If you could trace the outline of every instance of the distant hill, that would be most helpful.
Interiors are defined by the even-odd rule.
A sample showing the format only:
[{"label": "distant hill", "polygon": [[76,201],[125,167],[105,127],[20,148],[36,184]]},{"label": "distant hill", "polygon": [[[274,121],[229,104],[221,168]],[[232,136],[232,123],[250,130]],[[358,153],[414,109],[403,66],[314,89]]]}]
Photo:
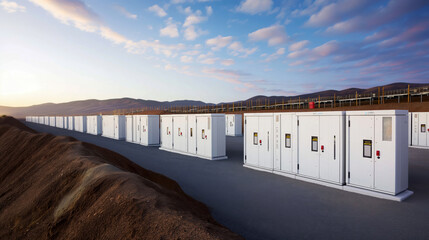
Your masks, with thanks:
[{"label": "distant hill", "polygon": [[[342,90],[327,90],[319,92],[305,94],[287,97],[285,96],[263,96],[261,95],[250,98],[244,101],[254,100],[252,101],[259,100],[264,100],[268,99],[272,102],[276,100],[279,102],[286,99],[295,98],[302,98],[300,99],[323,97],[331,97],[335,95],[340,96],[355,95],[356,93],[361,94],[378,93],[378,88],[384,87],[385,92],[397,90],[407,89],[409,84],[411,88],[415,88],[420,87],[429,86],[429,83],[422,84],[412,83],[393,83],[386,85],[382,86],[378,86],[366,89],[355,88],[351,88]],[[241,101],[236,101],[239,102]]]},{"label": "distant hill", "polygon": [[[25,107],[12,107],[0,106],[0,114],[4,114],[14,116],[19,118],[30,115],[84,115],[104,113],[108,113],[118,109],[125,109],[138,111],[148,107],[155,109],[159,108],[160,109],[176,106],[200,106],[215,105],[210,103],[206,103],[201,101],[185,100],[181,100],[169,102],[168,101],[162,102],[158,101],[126,98],[122,98],[120,99],[98,100],[94,99],[68,102],[59,104],[49,103]],[[275,101],[279,102],[293,98],[301,97],[301,99],[322,97],[326,97],[335,95],[340,96],[353,95],[357,92],[359,94],[378,93],[378,87],[379,86],[367,89],[351,88],[339,91],[335,90],[329,90],[295,96],[263,96],[261,95],[250,98],[243,101],[256,100],[260,100],[265,101],[267,98],[271,103]],[[429,83],[425,84],[403,83],[395,83],[383,86],[386,92],[402,89],[406,89],[409,84],[411,88],[429,86]],[[221,104],[233,104],[230,102],[218,103]],[[237,101],[234,103],[238,103],[242,101]]]},{"label": "distant hill", "polygon": [[161,102],[157,101],[127,98],[123,98],[119,99],[99,100],[94,99],[55,104],[53,103],[49,103],[24,107],[10,107],[0,106],[0,114],[10,115],[18,118],[31,115],[85,115],[111,112],[118,109],[130,109],[141,110],[146,107],[159,108],[166,108],[174,106],[202,106],[207,104],[201,101],[183,100],[168,102]]}]

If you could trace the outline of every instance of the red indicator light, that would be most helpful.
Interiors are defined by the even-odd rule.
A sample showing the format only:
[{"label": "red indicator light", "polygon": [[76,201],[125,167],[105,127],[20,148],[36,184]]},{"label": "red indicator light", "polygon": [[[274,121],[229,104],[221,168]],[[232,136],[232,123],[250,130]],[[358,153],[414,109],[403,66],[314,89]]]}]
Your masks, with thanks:
[{"label": "red indicator light", "polygon": [[262,143],[262,140],[259,140],[260,144]]},{"label": "red indicator light", "polygon": [[324,145],[321,145],[321,150],[324,151]]},{"label": "red indicator light", "polygon": [[376,156],[379,157],[380,157],[380,151],[378,149],[376,152]]}]

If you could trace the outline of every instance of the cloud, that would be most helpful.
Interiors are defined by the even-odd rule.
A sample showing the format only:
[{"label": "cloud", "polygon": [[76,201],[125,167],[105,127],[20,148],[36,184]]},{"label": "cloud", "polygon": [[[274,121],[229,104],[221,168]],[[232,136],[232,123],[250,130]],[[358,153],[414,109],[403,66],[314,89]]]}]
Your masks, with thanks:
[{"label": "cloud", "polygon": [[213,11],[212,7],[211,6],[207,6],[206,9],[207,16],[208,16],[212,15]]},{"label": "cloud", "polygon": [[225,59],[227,60],[223,60],[222,59],[221,64],[225,66],[230,66],[236,63],[235,62],[233,59]]},{"label": "cloud", "polygon": [[191,56],[187,56],[185,55],[181,57],[180,60],[181,62],[186,63],[190,63],[194,60],[193,59]]},{"label": "cloud", "polygon": [[241,42],[237,41],[236,41],[232,43],[227,47],[232,51],[232,55],[237,56],[241,54],[244,54],[240,57],[246,57],[252,54],[256,51],[257,51],[257,48],[255,47],[251,49],[245,48],[242,46]]},{"label": "cloud", "polygon": [[297,51],[301,49],[306,46],[309,42],[308,40],[304,40],[302,41],[301,41],[294,43],[293,44],[289,46],[289,51]]},{"label": "cloud", "polygon": [[137,19],[137,15],[135,14],[133,14],[127,11],[124,7],[120,6],[115,6],[116,9],[123,15],[128,18],[133,19]]},{"label": "cloud", "polygon": [[247,35],[251,41],[268,41],[268,45],[271,46],[287,43],[286,42],[288,39],[284,27],[280,25],[275,25],[268,27],[257,30]]},{"label": "cloud", "polygon": [[97,15],[90,10],[85,4],[78,0],[59,0],[55,1],[45,0],[31,0],[32,2],[46,10],[63,23],[68,25],[72,24],[77,28],[84,31],[96,33],[108,40],[116,44],[123,44],[124,48],[130,53],[135,54],[144,54],[149,48],[156,54],[161,54],[167,57],[175,56],[177,53],[186,47],[182,44],[175,44],[169,45],[160,43],[159,40],[149,41],[145,40],[133,41],[116,32],[101,22]]},{"label": "cloud", "polygon": [[173,22],[173,20],[170,16],[167,21],[167,26],[164,28],[160,29],[160,35],[163,36],[167,36],[171,38],[175,38],[179,36],[179,32],[177,26],[177,24]]},{"label": "cloud", "polygon": [[223,37],[220,35],[217,36],[217,37],[206,40],[206,45],[211,46],[212,46],[212,50],[216,51],[221,49],[222,48],[226,47],[232,40],[232,36]]},{"label": "cloud", "polygon": [[415,44],[418,42],[426,40],[429,38],[429,20],[427,20],[418,23],[414,25],[398,35],[380,42],[379,46],[386,47],[391,47],[396,45],[407,44]]},{"label": "cloud", "polygon": [[268,56],[265,60],[265,62],[269,62],[277,59],[281,56],[285,54],[285,48],[279,48],[276,52]]},{"label": "cloud", "polygon": [[167,15],[167,13],[163,10],[165,9],[163,9],[156,4],[152,6],[147,9],[152,12],[153,12],[159,16],[159,17],[163,17]]},{"label": "cloud", "polygon": [[303,64],[303,63],[312,61],[316,61],[325,57],[336,54],[340,50],[340,46],[338,42],[336,41],[330,41],[326,43],[312,49],[308,49],[308,48],[300,50],[294,51],[288,54],[288,58],[293,58],[291,59],[300,58],[304,58],[305,60],[293,62],[292,64],[295,65]]},{"label": "cloud", "polygon": [[195,27],[193,26],[189,26],[191,27],[186,28],[184,32],[184,36],[186,40],[194,40],[200,35],[195,31]]},{"label": "cloud", "polygon": [[107,27],[100,27],[100,33],[102,37],[115,43],[116,44],[120,44],[129,42],[129,40],[125,37]]},{"label": "cloud", "polygon": [[18,4],[18,3],[11,1],[2,0],[0,3],[0,5],[6,12],[11,13],[20,12],[24,12],[26,11],[26,7]]},{"label": "cloud", "polygon": [[368,0],[340,0],[342,1],[335,2],[323,7],[320,11],[312,15],[305,25],[309,26],[316,27],[329,25],[338,21],[352,13],[357,13],[375,2]]},{"label": "cloud", "polygon": [[77,28],[84,31],[90,32],[94,32],[98,30],[101,24],[98,16],[93,12],[82,2],[78,0],[59,0],[55,1],[47,0],[29,0],[32,2],[41,7],[52,14],[55,18],[59,19],[63,23],[68,25],[71,23]]},{"label": "cloud", "polygon": [[207,20],[207,17],[194,15],[192,15],[188,16],[185,20],[184,25],[183,23],[183,27],[187,27],[192,25],[201,23],[202,22]]},{"label": "cloud", "polygon": [[344,21],[335,24],[327,29],[327,32],[336,33],[348,33],[355,32],[368,31],[373,30],[385,24],[392,22],[401,17],[411,12],[421,8],[425,6],[429,5],[429,1],[425,0],[390,0],[387,6],[383,6],[368,14],[364,15],[360,15]]},{"label": "cloud", "polygon": [[239,71],[233,70],[220,69],[212,68],[206,68],[202,70],[202,72],[210,75],[210,77],[213,77],[222,81],[228,82],[229,83],[240,84],[244,85],[245,83],[242,81],[240,81],[240,78],[249,76],[250,74]]},{"label": "cloud", "polygon": [[245,0],[240,3],[240,5],[235,9],[239,12],[241,12],[251,14],[255,14],[268,11],[272,9],[271,8],[273,4],[272,0]]}]

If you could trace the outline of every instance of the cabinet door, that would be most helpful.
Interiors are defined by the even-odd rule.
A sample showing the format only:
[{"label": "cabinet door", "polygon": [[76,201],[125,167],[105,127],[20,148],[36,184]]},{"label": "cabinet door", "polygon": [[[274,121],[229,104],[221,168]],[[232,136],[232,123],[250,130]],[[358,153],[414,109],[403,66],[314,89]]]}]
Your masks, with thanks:
[{"label": "cabinet door", "polygon": [[211,142],[211,121],[210,117],[202,116],[201,117],[197,117],[197,131],[196,135],[197,139],[197,155],[209,157],[211,157],[211,147],[212,149]]},{"label": "cabinet door", "polygon": [[141,144],[146,145],[148,145],[148,138],[149,140],[148,131],[148,117],[146,116],[140,118],[141,120],[141,126],[140,130],[141,138]]},{"label": "cabinet door", "polygon": [[427,146],[427,135],[428,135],[427,131],[429,127],[427,123],[428,122],[427,115],[426,113],[419,113],[419,117],[418,132],[418,145],[421,146]]},{"label": "cabinet door", "polygon": [[273,117],[260,117],[259,120],[259,155],[259,166],[270,169],[273,169],[274,153],[273,121]]},{"label": "cabinet door", "polygon": [[196,146],[196,143],[196,121],[196,117],[191,115],[189,115],[188,118],[188,152],[194,154],[198,153],[196,151],[197,144]]},{"label": "cabinet door", "polygon": [[174,129],[174,144],[173,148],[176,150],[183,152],[187,152],[188,147],[187,146],[187,140],[188,142],[187,135],[187,116],[175,116],[173,121]]},{"label": "cabinet door", "polygon": [[[395,192],[395,177],[396,173],[395,164],[395,142],[394,136],[396,135],[395,122],[397,119],[391,116],[375,116],[375,129],[377,130],[375,133],[375,152],[379,151],[379,156],[376,155],[374,158],[375,163],[374,166],[374,179],[375,177],[374,185],[375,189],[376,189],[393,193]],[[397,117],[400,118],[404,118],[403,120],[405,121],[405,117]]]},{"label": "cabinet door", "polygon": [[296,140],[296,136],[294,136],[292,132],[293,128],[293,116],[291,115],[281,115],[281,132],[280,137],[281,141],[280,145],[281,153],[281,160],[280,167],[282,171],[291,172],[292,172],[293,156],[293,148],[296,143],[294,141]]},{"label": "cabinet door", "polygon": [[245,118],[245,163],[251,165],[258,166],[259,164],[259,141],[260,137],[259,132],[259,117],[247,116]]},{"label": "cabinet door", "polygon": [[314,178],[319,178],[319,159],[320,145],[319,122],[319,116],[299,116],[299,163],[299,167],[298,174],[308,176]]},{"label": "cabinet door", "polygon": [[348,129],[349,133],[348,136],[349,174],[350,172],[349,184],[370,188],[374,188],[374,157],[375,153],[374,146],[375,145],[374,138],[374,116],[349,116],[350,126]]},{"label": "cabinet door", "polygon": [[340,176],[341,172],[340,165],[341,158],[339,158],[340,128],[340,116],[320,116],[320,149],[320,178],[324,180],[335,182],[340,182]]}]

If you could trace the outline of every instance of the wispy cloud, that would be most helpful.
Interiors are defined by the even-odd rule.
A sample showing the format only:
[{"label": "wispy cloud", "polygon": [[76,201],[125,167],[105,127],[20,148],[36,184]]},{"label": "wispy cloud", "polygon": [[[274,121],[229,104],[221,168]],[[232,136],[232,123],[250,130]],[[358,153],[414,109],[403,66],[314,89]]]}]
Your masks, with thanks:
[{"label": "wispy cloud", "polygon": [[286,43],[286,42],[288,38],[285,31],[284,27],[281,25],[275,25],[268,27],[257,30],[247,35],[251,41],[267,41],[269,46],[272,46]]},{"label": "wispy cloud", "polygon": [[271,10],[273,4],[272,0],[245,0],[240,3],[240,5],[235,9],[239,12],[241,12],[251,14],[257,14],[263,12],[265,12]]},{"label": "wispy cloud", "polygon": [[167,15],[167,14],[164,9],[159,6],[156,4],[148,8],[149,11],[154,12],[157,16],[162,17],[168,16]]},{"label": "wispy cloud", "polygon": [[380,26],[391,22],[415,10],[423,7],[429,5],[429,1],[423,0],[390,0],[388,4],[369,13],[364,15],[359,15],[352,18],[335,24],[327,29],[327,32],[336,33],[347,33],[365,31],[369,31],[375,29]]},{"label": "wispy cloud", "polygon": [[232,36],[228,36],[224,37],[220,35],[217,36],[217,37],[206,40],[206,45],[211,46],[212,48],[212,50],[216,51],[221,49],[225,47],[230,44],[232,40]]},{"label": "wispy cloud", "polygon": [[133,19],[137,19],[138,16],[135,14],[133,14],[127,11],[124,7],[120,6],[115,6],[116,9],[123,15],[128,18]]},{"label": "wispy cloud", "polygon": [[26,11],[26,7],[18,4],[18,3],[11,1],[3,0],[0,3],[0,5],[6,12],[11,13],[20,12],[24,12]]}]

